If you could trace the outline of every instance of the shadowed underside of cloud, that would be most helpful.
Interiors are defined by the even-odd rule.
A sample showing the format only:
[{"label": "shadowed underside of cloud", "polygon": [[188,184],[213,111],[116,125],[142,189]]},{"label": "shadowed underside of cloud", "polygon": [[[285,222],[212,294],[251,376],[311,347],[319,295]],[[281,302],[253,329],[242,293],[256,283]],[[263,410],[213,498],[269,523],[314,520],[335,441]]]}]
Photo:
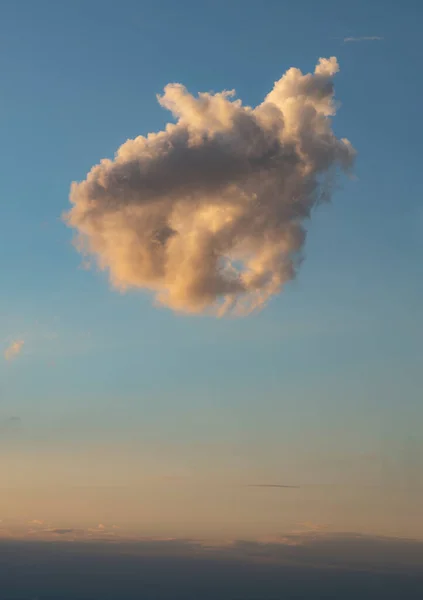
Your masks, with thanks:
[{"label": "shadowed underside of cloud", "polygon": [[85,181],[72,184],[70,199],[73,206],[64,219],[77,233],[76,245],[83,254],[94,257],[101,270],[108,270],[112,287],[120,290],[139,289],[152,291],[157,302],[186,313],[244,314],[261,307],[293,277],[300,262],[305,239],[304,224],[319,201],[329,199],[335,173],[339,167],[348,171],[356,154],[348,140],[336,138],[332,131],[330,118],[337,112],[333,97],[333,77],[339,69],[336,58],[320,59],[313,74],[304,74],[297,68],[289,69],[260,104],[253,109],[232,98],[235,92],[203,93],[194,98],[181,84],[169,84],[158,100],[177,120],[163,131],[129,140],[118,149],[114,160],[105,159],[92,168]]}]

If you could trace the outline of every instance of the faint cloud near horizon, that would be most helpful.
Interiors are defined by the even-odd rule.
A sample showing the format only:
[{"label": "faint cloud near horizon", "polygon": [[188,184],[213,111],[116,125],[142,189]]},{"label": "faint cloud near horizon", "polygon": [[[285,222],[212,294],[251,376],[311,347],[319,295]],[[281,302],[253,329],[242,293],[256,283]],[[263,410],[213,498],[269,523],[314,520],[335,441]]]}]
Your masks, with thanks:
[{"label": "faint cloud near horizon", "polygon": [[294,489],[298,489],[301,487],[298,485],[293,485],[273,484],[248,484],[244,487],[266,488],[285,488]]},{"label": "faint cloud near horizon", "polygon": [[21,352],[25,342],[24,341],[23,339],[19,339],[12,342],[6,349],[4,353],[4,357],[6,361],[8,361],[12,360],[18,356]]},{"label": "faint cloud near horizon", "polygon": [[56,535],[64,535],[76,533],[79,533],[84,530],[82,530],[71,528],[56,528],[52,529],[48,529],[44,530],[46,533],[50,533]]},{"label": "faint cloud near horizon", "polygon": [[343,39],[344,43],[358,42],[367,41],[381,41],[385,39],[381,36],[362,36],[356,37],[352,36],[350,37],[346,37]]}]

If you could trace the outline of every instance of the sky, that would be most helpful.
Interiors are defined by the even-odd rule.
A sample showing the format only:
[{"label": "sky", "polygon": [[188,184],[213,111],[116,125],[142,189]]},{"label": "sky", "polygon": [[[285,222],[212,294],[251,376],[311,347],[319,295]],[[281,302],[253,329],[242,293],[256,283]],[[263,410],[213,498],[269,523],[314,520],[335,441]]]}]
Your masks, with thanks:
[{"label": "sky", "polygon": [[[82,530],[90,535],[231,540],[268,540],[326,532],[422,539],[423,452],[421,391],[423,383],[423,215],[420,167],[423,121],[421,117],[421,7],[417,1],[295,2],[142,2],[29,2],[0,2],[0,130],[2,138],[0,248],[0,342],[3,346],[0,367],[0,536],[18,538],[74,535]],[[91,168],[105,158],[111,160],[126,141],[164,130],[168,122],[178,124],[167,133],[179,167],[171,173],[152,136],[143,150],[159,157],[148,165],[147,197],[158,199],[157,219],[169,219],[167,199],[180,208],[180,230],[198,234],[203,199],[223,195],[226,210],[238,216],[239,197],[206,170],[218,160],[227,131],[212,111],[224,118],[234,99],[221,96],[221,105],[213,104],[216,93],[234,89],[243,106],[257,107],[290,68],[313,74],[320,58],[337,58],[304,84],[306,97],[317,86],[327,96],[314,102],[323,121],[306,121],[306,111],[283,112],[286,124],[304,119],[306,133],[324,136],[327,121],[334,132],[319,148],[329,163],[347,167],[331,185],[332,201],[311,209],[312,196],[304,196],[306,239],[281,216],[273,191],[281,184],[276,175],[257,188],[257,172],[245,174],[246,130],[257,117],[239,108],[236,134],[226,167],[235,169],[245,190],[254,190],[268,211],[266,223],[257,229],[250,213],[241,214],[229,243],[215,235],[210,243],[236,245],[245,234],[245,256],[257,258],[252,274],[238,280],[216,278],[204,254],[183,235],[169,234],[176,249],[171,273],[157,262],[151,272],[139,269],[138,250],[150,259],[135,211],[129,221],[116,191],[114,163],[105,163],[97,182],[84,183]],[[203,163],[185,164],[194,143],[194,117],[219,142],[203,147]],[[284,165],[286,147],[273,140],[279,117],[263,113],[263,144]],[[210,313],[225,286],[237,301],[245,295],[256,311]],[[110,271],[90,267],[71,241],[81,231]],[[170,82],[184,85],[190,94],[209,93],[207,124],[185,92]],[[281,239],[291,253],[300,250],[303,258],[294,278],[285,253],[271,254]],[[99,181],[117,204],[116,221],[110,220],[101,207]],[[187,212],[177,190],[179,173],[198,204]],[[127,144],[121,152],[121,173],[129,178],[135,147]],[[330,117],[330,94],[332,77],[337,105]],[[295,170],[294,189],[303,184]],[[311,166],[321,155],[307,154]]]}]

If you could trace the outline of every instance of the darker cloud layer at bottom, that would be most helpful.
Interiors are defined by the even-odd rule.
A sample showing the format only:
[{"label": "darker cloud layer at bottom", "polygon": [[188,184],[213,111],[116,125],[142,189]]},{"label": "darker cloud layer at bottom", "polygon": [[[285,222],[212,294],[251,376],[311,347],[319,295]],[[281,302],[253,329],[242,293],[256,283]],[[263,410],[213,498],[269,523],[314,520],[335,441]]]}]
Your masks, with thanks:
[{"label": "darker cloud layer at bottom", "polygon": [[208,548],[190,540],[104,544],[99,542],[87,543],[49,542],[0,542],[0,560],[1,600],[9,598],[46,598],[58,600],[100,600],[116,598],[124,600],[146,599],[167,600],[228,600],[309,598],[382,600],[393,599],[421,600],[423,581],[423,543],[416,541],[348,535],[329,536],[324,535],[294,547],[281,544],[263,544],[239,541],[226,548]]}]

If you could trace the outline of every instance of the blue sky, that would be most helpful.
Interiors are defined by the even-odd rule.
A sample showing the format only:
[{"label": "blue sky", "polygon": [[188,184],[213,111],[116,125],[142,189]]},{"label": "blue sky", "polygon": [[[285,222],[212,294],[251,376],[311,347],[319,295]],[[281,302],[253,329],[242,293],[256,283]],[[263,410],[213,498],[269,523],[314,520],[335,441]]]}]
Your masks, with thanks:
[{"label": "blue sky", "polygon": [[[343,483],[351,477],[364,486],[367,475],[359,465],[362,452],[377,456],[380,481],[397,486],[408,464],[403,451],[410,437],[417,439],[414,452],[422,457],[421,419],[423,300],[423,216],[420,168],[422,132],[420,58],[423,48],[420,32],[422,10],[418,2],[272,2],[167,2],[57,2],[2,2],[0,29],[2,172],[0,182],[2,217],[0,224],[0,334],[4,349],[15,339],[25,339],[24,351],[13,361],[0,364],[0,418],[20,417],[19,457],[35,452],[43,465],[43,445],[66,456],[76,446],[117,448],[132,439],[127,455],[160,455],[150,468],[161,473],[225,475],[247,483],[251,477],[273,482],[285,477],[295,484]],[[297,278],[259,314],[241,319],[176,315],[166,308],[154,306],[149,294],[133,292],[123,295],[110,290],[105,274],[81,269],[81,258],[71,245],[72,233],[60,219],[69,206],[70,183],[84,179],[91,166],[114,153],[128,138],[162,129],[170,117],[155,99],[168,82],[182,82],[191,92],[234,89],[245,104],[256,105],[291,65],[309,73],[320,56],[337,56],[341,68],[334,85],[341,107],[333,122],[336,135],[349,138],[358,152],[354,180],[343,178],[331,204],[318,209],[308,225],[306,258]],[[381,40],[343,43],[348,36],[381,36]],[[355,467],[333,467],[338,456],[354,462]],[[132,483],[144,477],[135,465],[128,476]],[[116,474],[125,458],[116,461]]]}]

